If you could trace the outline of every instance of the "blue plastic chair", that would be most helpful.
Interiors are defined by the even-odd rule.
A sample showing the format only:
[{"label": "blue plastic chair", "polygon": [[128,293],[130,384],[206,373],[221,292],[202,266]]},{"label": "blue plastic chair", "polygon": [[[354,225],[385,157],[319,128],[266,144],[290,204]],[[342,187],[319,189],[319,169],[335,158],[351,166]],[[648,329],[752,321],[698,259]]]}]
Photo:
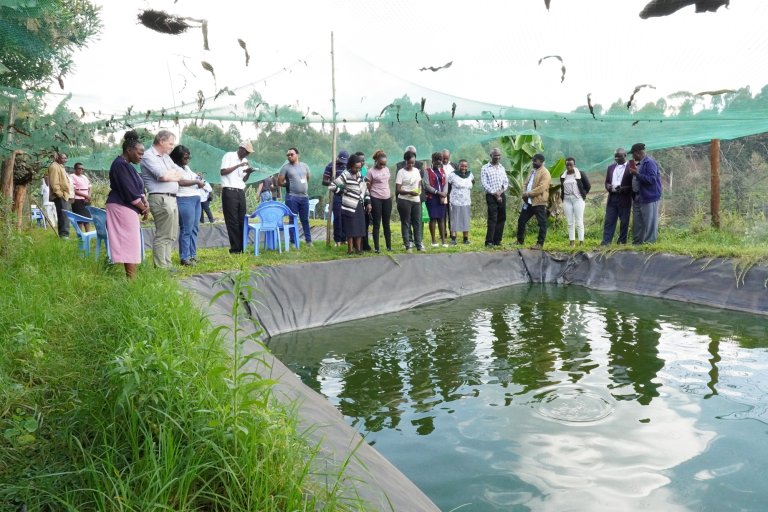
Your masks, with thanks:
[{"label": "blue plastic chair", "polygon": [[293,231],[294,235],[294,246],[298,249],[300,248],[299,223],[298,215],[293,213],[284,203],[278,203],[279,207],[283,210],[285,217],[288,217],[288,223],[282,224],[281,229],[284,233],[285,246],[287,251],[289,251],[290,241],[290,232]]},{"label": "blue plastic chair", "polygon": [[[248,245],[250,232],[254,232],[254,255],[259,256],[260,237],[261,233],[265,234],[264,240],[265,248],[276,246],[279,252],[282,253],[282,245],[280,239],[280,233],[282,229],[283,221],[285,215],[283,209],[279,207],[277,202],[270,201],[261,204],[252,214],[244,216],[243,248],[246,249]],[[250,220],[255,218],[259,219],[259,223],[251,223]]]},{"label": "blue plastic chair", "polygon": [[105,247],[107,257],[111,262],[111,254],[109,244],[108,235],[106,227],[107,221],[106,210],[91,206],[86,206],[86,208],[90,213],[96,228],[96,249],[95,256],[97,260],[99,257],[102,244],[103,243]]},{"label": "blue plastic chair", "polygon": [[94,222],[92,218],[85,217],[70,211],[65,210],[64,212],[67,216],[78,237],[80,250],[86,255],[90,255],[90,249],[91,241],[96,239],[97,231],[82,232],[78,223],[86,223],[90,224]]},{"label": "blue plastic chair", "polygon": [[31,208],[31,220],[36,222],[38,227],[46,228],[46,222],[42,212],[39,207],[33,205]]}]

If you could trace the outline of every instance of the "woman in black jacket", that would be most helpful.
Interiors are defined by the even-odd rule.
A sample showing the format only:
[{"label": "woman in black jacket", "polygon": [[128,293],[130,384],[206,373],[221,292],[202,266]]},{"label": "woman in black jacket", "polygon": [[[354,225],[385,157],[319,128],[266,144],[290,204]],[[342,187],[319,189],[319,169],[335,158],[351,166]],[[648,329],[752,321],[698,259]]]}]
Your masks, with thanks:
[{"label": "woman in black jacket", "polygon": [[560,192],[567,221],[569,241],[572,247],[575,243],[575,235],[578,234],[579,245],[583,245],[584,237],[584,224],[583,220],[585,205],[585,199],[590,190],[591,186],[586,175],[578,170],[575,165],[575,159],[569,156],[566,160],[566,172],[561,175],[560,180],[561,185]]}]

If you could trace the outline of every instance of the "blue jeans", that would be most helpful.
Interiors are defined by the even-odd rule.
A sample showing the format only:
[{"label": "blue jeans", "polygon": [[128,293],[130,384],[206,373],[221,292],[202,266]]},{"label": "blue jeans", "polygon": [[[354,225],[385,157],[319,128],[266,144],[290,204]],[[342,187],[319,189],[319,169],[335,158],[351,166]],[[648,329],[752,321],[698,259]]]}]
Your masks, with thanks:
[{"label": "blue jeans", "polygon": [[177,201],[179,216],[179,246],[180,260],[184,261],[196,257],[196,243],[201,213],[201,202],[199,197],[184,197],[178,196]]},{"label": "blue jeans", "polygon": [[[309,221],[309,200],[307,196],[299,196],[291,194],[288,194],[286,198],[285,204],[293,213],[298,215],[301,223],[304,236],[306,242],[311,242],[311,237]],[[292,230],[290,233],[290,239],[291,243],[295,242],[293,239],[294,235]]]}]

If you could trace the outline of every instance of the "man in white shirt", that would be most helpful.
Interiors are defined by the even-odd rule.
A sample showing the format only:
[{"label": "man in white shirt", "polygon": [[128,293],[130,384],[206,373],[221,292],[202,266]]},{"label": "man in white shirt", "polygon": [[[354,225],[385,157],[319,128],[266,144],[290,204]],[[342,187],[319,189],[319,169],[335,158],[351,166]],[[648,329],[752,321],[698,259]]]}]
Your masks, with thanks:
[{"label": "man in white shirt", "polygon": [[606,246],[612,244],[617,222],[621,221],[617,244],[627,244],[628,230],[632,205],[632,174],[628,171],[627,152],[622,148],[617,148],[614,155],[615,163],[608,166],[605,181],[605,187],[608,193],[604,223],[604,229],[602,245]]},{"label": "man in white shirt", "polygon": [[224,155],[221,162],[222,210],[227,229],[231,254],[238,254],[243,252],[243,240],[244,218],[247,213],[246,207],[245,184],[253,170],[250,166],[247,157],[253,150],[252,144],[248,141],[242,141],[236,152],[229,152]]},{"label": "man in white shirt", "polygon": [[500,162],[502,151],[498,148],[493,148],[490,153],[490,162],[481,167],[481,182],[486,194],[487,212],[487,226],[485,243],[486,247],[491,248],[501,246],[506,218],[506,198],[505,193],[509,186],[508,178],[504,167]]}]

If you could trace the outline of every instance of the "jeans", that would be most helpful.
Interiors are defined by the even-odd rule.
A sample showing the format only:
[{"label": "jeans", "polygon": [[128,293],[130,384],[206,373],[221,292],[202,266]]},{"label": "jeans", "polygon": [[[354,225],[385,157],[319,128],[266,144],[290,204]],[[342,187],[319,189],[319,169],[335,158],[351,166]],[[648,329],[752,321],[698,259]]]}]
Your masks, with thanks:
[{"label": "jeans", "polygon": [[547,218],[546,207],[543,205],[534,206],[528,205],[528,207],[521,210],[518,221],[517,240],[519,244],[524,244],[525,232],[526,226],[531,217],[536,216],[537,221],[539,228],[537,244],[543,246],[545,241],[547,230]]},{"label": "jeans", "polygon": [[177,201],[179,214],[179,248],[180,260],[185,261],[196,257],[196,241],[198,233],[201,210],[201,201],[197,195],[192,197],[177,197]]},{"label": "jeans", "polygon": [[[287,194],[285,205],[294,213],[298,215],[301,223],[304,236],[306,242],[311,243],[311,235],[309,221],[309,200],[307,196],[300,196],[291,194]],[[293,231],[290,231],[290,239],[291,243],[295,243]]]},{"label": "jeans", "polygon": [[487,228],[485,241],[486,245],[492,244],[495,245],[501,245],[502,241],[504,228],[506,220],[506,195],[501,193],[501,201],[497,200],[493,194],[486,193],[487,211]]},{"label": "jeans", "polygon": [[[422,236],[423,226],[421,216],[421,202],[416,202],[403,199],[397,199],[397,207],[401,222],[401,232],[404,244],[406,249],[412,248],[415,244],[416,248],[421,248],[422,244]],[[411,237],[411,230],[413,230],[413,240]]]},{"label": "jeans", "polygon": [[210,209],[210,201],[201,201],[201,206],[200,223],[204,223],[205,216],[207,215],[209,222],[212,224],[214,220],[213,215]]},{"label": "jeans", "polygon": [[228,187],[222,188],[222,209],[230,244],[230,248],[229,252],[233,254],[242,253],[243,249],[243,232],[245,223],[244,218],[246,214],[246,199],[244,190]]},{"label": "jeans", "polygon": [[584,241],[584,224],[583,219],[585,204],[584,199],[580,196],[570,195],[566,195],[563,200],[564,212],[567,220],[568,236],[570,241],[574,241],[577,233],[578,233],[578,241]]},{"label": "jeans", "polygon": [[67,211],[71,211],[71,209],[69,201],[60,197],[54,197],[52,200],[55,206],[57,218],[58,235],[62,238],[69,237],[69,226],[70,224],[69,217],[63,212]]},{"label": "jeans", "polygon": [[608,199],[606,206],[602,245],[610,245],[613,239],[617,222],[620,221],[620,225],[619,236],[617,242],[619,244],[626,244],[627,240],[630,216],[631,210],[631,206],[621,206],[620,202],[621,198],[618,194],[610,193]]},{"label": "jeans", "polygon": [[371,197],[373,230],[372,231],[375,251],[379,251],[380,247],[379,240],[380,229],[382,221],[386,248],[391,251],[391,228],[390,223],[392,207],[392,198],[382,199]]},{"label": "jeans", "polygon": [[171,255],[173,246],[178,237],[179,222],[177,201],[176,197],[169,196],[162,194],[156,194],[150,193],[148,201],[149,205],[155,224],[155,237],[152,245],[154,266],[161,268],[169,268],[171,265]]}]

